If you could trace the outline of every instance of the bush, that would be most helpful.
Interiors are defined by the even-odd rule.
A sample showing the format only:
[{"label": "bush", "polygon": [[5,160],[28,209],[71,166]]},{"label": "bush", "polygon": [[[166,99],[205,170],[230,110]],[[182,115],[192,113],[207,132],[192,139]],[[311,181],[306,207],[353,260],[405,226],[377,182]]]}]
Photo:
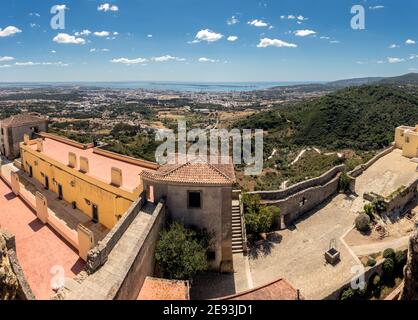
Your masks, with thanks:
[{"label": "bush", "polygon": [[390,259],[394,260],[395,258],[395,251],[391,248],[387,248],[389,249],[385,249],[383,253],[383,257],[386,259]]},{"label": "bush", "polygon": [[339,181],[339,189],[341,192],[348,193],[350,190],[350,179],[347,174],[345,172],[341,174]]},{"label": "bush", "polygon": [[181,224],[177,223],[173,223],[168,229],[161,232],[159,241],[157,243],[155,254],[156,260],[163,270],[165,276],[170,279],[185,280],[192,279],[196,272],[207,270],[207,253],[211,236],[202,231],[187,229]]},{"label": "bush", "polygon": [[362,289],[357,289],[355,294],[359,297],[363,299],[366,298],[368,291],[368,287],[366,283]]},{"label": "bush", "polygon": [[381,287],[381,279],[379,275],[377,273],[375,276],[371,278],[371,283],[373,287],[374,288],[376,289]]},{"label": "bush", "polygon": [[280,216],[280,209],[276,207],[272,206],[267,206],[260,209],[258,213],[248,213],[244,216],[246,228],[247,233],[252,234],[259,234],[265,232],[269,232],[272,228],[274,224],[276,219]]},{"label": "bush", "polygon": [[347,289],[342,292],[342,294],[340,300],[353,300],[354,296],[354,293],[352,289],[350,288]]},{"label": "bush", "polygon": [[372,267],[376,265],[376,260],[374,258],[370,257],[369,256],[367,263],[367,267]]},{"label": "bush", "polygon": [[361,232],[365,232],[369,231],[370,227],[370,218],[367,214],[361,213],[355,220],[355,225],[357,230]]},{"label": "bush", "polygon": [[375,207],[371,204],[367,204],[364,206],[364,210],[365,212],[370,218],[372,220],[374,219],[375,209]]},{"label": "bush", "polygon": [[384,213],[387,209],[386,203],[385,203],[384,199],[380,198],[377,198],[373,200],[372,204],[374,208],[376,213],[379,214]]},{"label": "bush", "polygon": [[395,267],[398,269],[402,269],[405,265],[407,261],[407,256],[405,252],[403,251],[397,251],[395,255],[395,260],[394,258],[395,263]]},{"label": "bush", "polygon": [[383,263],[383,271],[385,276],[388,277],[392,277],[394,273],[395,268],[395,264],[393,259],[389,258],[387,258]]},{"label": "bush", "polygon": [[244,210],[245,214],[256,214],[260,212],[261,204],[260,205],[261,199],[259,195],[249,195],[248,193],[244,193],[242,199],[244,207]]}]

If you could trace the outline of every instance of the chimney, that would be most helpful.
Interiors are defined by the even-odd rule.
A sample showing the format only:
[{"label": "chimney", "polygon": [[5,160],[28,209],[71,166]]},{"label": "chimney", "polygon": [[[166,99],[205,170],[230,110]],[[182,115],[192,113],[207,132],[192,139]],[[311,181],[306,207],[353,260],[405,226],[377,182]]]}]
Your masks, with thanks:
[{"label": "chimney", "polygon": [[38,139],[36,140],[37,144],[37,151],[39,152],[43,152],[43,141],[42,139]]},{"label": "chimney", "polygon": [[89,165],[88,158],[84,157],[81,156],[80,159],[80,172],[84,173],[88,173],[89,171]]},{"label": "chimney", "polygon": [[28,145],[29,143],[30,138],[28,134],[24,134],[24,145]]},{"label": "chimney", "polygon": [[118,168],[112,167],[111,170],[111,183],[113,186],[120,187],[122,186],[122,170]]},{"label": "chimney", "polygon": [[76,168],[77,166],[77,157],[75,153],[69,152],[68,155],[68,166],[72,168]]}]

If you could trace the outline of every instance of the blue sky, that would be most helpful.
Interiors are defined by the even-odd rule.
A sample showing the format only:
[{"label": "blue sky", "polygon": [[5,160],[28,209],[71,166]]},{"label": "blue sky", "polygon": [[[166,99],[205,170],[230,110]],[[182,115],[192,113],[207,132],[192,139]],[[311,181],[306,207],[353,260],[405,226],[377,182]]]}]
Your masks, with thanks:
[{"label": "blue sky", "polygon": [[[33,1],[21,0],[2,1],[0,16],[0,81],[132,81],[136,80],[157,81],[322,81],[365,76],[389,76],[418,71],[418,0],[356,0],[273,0],[269,1],[243,0],[112,0]],[[352,15],[350,11],[353,5],[363,5],[366,13],[366,30],[353,30],[350,26]],[[53,5],[65,5],[65,30],[53,30],[50,26],[51,15],[50,10]]]}]

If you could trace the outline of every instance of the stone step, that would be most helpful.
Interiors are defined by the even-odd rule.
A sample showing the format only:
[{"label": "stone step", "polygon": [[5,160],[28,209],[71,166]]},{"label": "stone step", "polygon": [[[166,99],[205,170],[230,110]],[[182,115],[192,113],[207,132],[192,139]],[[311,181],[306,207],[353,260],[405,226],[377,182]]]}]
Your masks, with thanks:
[{"label": "stone step", "polygon": [[241,223],[232,223],[232,227],[237,227],[241,228]]},{"label": "stone step", "polygon": [[232,222],[241,222],[241,218],[234,218],[233,217]]}]

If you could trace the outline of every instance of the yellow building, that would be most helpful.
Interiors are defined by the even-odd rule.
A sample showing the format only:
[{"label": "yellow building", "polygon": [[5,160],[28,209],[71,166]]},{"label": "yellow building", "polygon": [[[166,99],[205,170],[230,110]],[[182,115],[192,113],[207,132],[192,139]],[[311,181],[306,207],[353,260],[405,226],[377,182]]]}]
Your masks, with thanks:
[{"label": "yellow building", "polygon": [[142,192],[142,186],[139,174],[145,169],[154,170],[158,168],[157,164],[119,155],[96,147],[92,144],[82,144],[60,137],[45,133],[40,133],[38,139],[30,140],[25,135],[25,140],[21,145],[21,162],[23,170],[38,181],[47,189],[57,194],[58,198],[62,199],[89,216],[95,222],[100,223],[109,229],[113,227]]},{"label": "yellow building", "polygon": [[418,125],[414,126],[416,127],[401,126],[397,128],[395,134],[395,146],[398,148],[403,150],[403,154],[405,157],[412,158],[418,157]]}]

